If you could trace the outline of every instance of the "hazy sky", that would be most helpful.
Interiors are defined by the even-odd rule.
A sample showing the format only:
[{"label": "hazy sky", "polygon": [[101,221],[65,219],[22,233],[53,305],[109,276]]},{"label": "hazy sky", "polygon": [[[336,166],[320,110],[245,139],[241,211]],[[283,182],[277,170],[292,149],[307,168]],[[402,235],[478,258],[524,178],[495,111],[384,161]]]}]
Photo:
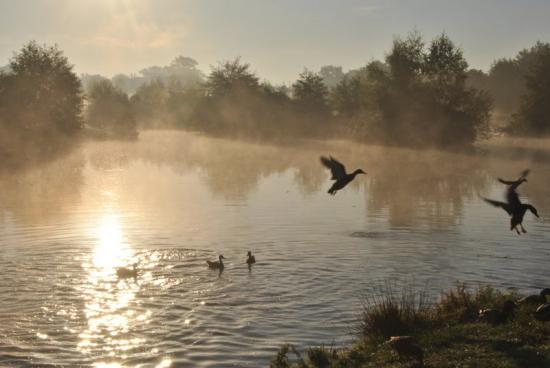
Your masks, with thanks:
[{"label": "hazy sky", "polygon": [[31,39],[44,43],[57,43],[79,72],[98,73],[110,76],[114,74],[136,72],[147,66],[168,64],[176,55],[192,56],[206,72],[217,61],[240,56],[262,77],[277,82],[292,81],[306,67],[315,70],[326,64],[340,65],[347,69],[360,67],[373,58],[380,60],[389,49],[394,36],[403,35],[415,28],[428,38],[445,31],[464,51],[471,67],[487,69],[495,58],[514,56],[519,49],[532,45],[536,40],[550,41],[550,1],[546,0],[362,0],[140,0],[0,0],[0,65],[6,64],[14,51]]}]

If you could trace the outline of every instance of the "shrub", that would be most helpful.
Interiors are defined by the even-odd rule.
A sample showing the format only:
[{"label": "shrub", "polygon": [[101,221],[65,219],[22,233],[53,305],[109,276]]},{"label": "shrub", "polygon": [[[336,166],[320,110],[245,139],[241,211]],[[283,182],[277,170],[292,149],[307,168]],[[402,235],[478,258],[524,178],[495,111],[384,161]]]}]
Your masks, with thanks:
[{"label": "shrub", "polygon": [[375,341],[381,341],[393,336],[411,334],[430,325],[433,320],[429,306],[426,292],[415,293],[411,287],[404,289],[399,296],[394,295],[391,285],[387,284],[383,295],[379,297],[367,297],[364,302],[361,322],[360,327],[362,335],[365,339]]}]

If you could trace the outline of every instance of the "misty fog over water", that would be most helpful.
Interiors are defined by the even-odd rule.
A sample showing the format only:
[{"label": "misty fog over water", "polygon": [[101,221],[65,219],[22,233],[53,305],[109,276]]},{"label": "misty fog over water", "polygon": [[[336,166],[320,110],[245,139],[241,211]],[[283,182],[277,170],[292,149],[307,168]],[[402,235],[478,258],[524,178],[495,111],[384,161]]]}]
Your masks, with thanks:
[{"label": "misty fog over water", "polygon": [[[289,342],[304,347],[322,343],[340,345],[351,341],[363,293],[377,293],[386,280],[427,288],[436,296],[459,280],[474,286],[485,283],[530,293],[546,285],[550,255],[548,249],[550,205],[548,140],[495,139],[481,145],[476,153],[466,154],[353,144],[341,141],[297,140],[280,145],[248,143],[175,131],[145,131],[136,142],[88,141],[50,162],[0,175],[0,293],[4,296],[0,308],[0,357],[14,366],[93,364],[207,366],[265,366],[281,344]],[[541,220],[528,214],[524,223],[529,233],[519,236],[510,231],[507,213],[487,205],[478,196],[501,199],[505,188],[495,177],[514,178],[525,168],[531,168],[530,180],[518,189],[523,200],[537,205]],[[334,197],[328,196],[329,175],[319,162],[319,154],[336,156],[350,171],[360,167],[367,172]],[[137,279],[118,280],[115,269],[136,262],[142,272]],[[219,253],[227,258],[223,274],[207,268],[205,261],[216,259]],[[258,263],[249,272],[244,261],[248,249],[255,253]]]}]

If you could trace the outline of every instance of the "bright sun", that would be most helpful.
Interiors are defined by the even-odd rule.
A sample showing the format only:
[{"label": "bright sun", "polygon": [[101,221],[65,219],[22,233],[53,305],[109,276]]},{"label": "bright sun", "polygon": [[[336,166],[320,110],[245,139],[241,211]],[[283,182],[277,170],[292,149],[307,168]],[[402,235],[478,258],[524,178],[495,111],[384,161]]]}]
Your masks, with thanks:
[{"label": "bright sun", "polygon": [[94,249],[93,262],[95,267],[104,269],[106,271],[112,270],[114,268],[126,264],[132,256],[132,253],[125,241],[117,215],[113,213],[107,213],[101,217],[96,231],[97,241],[96,245]]}]

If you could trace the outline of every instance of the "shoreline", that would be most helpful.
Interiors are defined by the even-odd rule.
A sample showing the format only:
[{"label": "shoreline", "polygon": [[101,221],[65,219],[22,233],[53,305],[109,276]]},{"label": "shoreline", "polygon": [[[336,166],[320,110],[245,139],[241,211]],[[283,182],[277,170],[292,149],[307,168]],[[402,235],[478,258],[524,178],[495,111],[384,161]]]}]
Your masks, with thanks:
[{"label": "shoreline", "polygon": [[[426,293],[404,289],[398,294],[393,293],[390,287],[386,287],[387,294],[378,298],[366,298],[358,327],[355,341],[347,347],[338,348],[322,345],[298,352],[292,345],[283,345],[271,361],[270,368],[368,367],[520,367],[541,368],[550,366],[550,314],[540,317],[541,305],[550,306],[550,297],[539,295],[540,300],[531,295],[529,300],[513,291],[500,291],[490,286],[469,289],[463,284],[458,284],[455,288],[443,294],[436,303],[429,304]],[[414,349],[405,350],[396,348],[389,340],[394,336],[403,336],[414,343]],[[510,312],[506,312],[506,305],[513,305]]]}]

